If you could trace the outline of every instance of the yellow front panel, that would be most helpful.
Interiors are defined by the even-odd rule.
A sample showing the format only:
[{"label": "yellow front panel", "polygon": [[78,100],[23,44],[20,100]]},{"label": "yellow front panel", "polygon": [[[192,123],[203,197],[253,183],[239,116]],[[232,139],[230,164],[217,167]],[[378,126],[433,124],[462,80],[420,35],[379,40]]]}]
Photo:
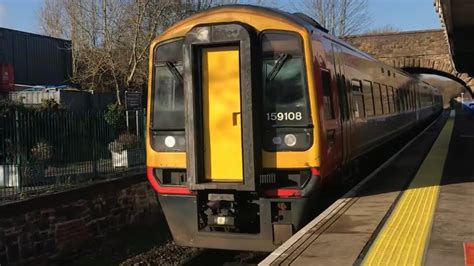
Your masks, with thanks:
[{"label": "yellow front panel", "polygon": [[202,50],[202,79],[203,101],[204,152],[205,174],[206,179],[214,181],[229,181],[234,182],[243,180],[241,126],[240,79],[239,47],[221,47],[219,48],[208,48]]}]

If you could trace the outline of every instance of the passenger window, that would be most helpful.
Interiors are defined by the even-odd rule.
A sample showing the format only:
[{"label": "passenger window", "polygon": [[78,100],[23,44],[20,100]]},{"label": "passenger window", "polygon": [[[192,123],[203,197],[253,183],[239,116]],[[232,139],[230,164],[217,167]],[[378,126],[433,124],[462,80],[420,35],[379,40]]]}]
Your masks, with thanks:
[{"label": "passenger window", "polygon": [[406,111],[410,110],[410,105],[409,88],[405,90],[404,90],[405,106],[405,110],[408,110]]},{"label": "passenger window", "polygon": [[400,104],[399,93],[400,89],[399,88],[395,88],[394,93],[394,102],[396,110],[396,112],[400,112],[400,107],[401,109]]},{"label": "passenger window", "polygon": [[405,111],[404,110],[403,92],[403,88],[401,88],[398,90],[399,106],[400,107],[399,110],[401,112]]},{"label": "passenger window", "polygon": [[395,112],[394,99],[393,87],[391,86],[389,86],[388,89],[388,97],[389,103],[390,113],[394,113]]},{"label": "passenger window", "polygon": [[364,96],[365,112],[367,117],[374,116],[374,105],[372,89],[372,85],[371,81],[364,80],[363,83],[363,92]]},{"label": "passenger window", "polygon": [[325,120],[330,120],[335,119],[335,117],[333,107],[333,101],[331,91],[331,79],[330,72],[327,70],[322,70],[322,74],[323,92],[324,113],[324,115]]},{"label": "passenger window", "polygon": [[419,109],[421,107],[421,103],[420,94],[418,90],[418,89],[417,87],[417,92],[416,93],[417,97],[417,101],[418,107]]},{"label": "passenger window", "polygon": [[380,84],[375,82],[374,81],[373,94],[374,103],[375,111],[375,115],[382,115],[383,113],[381,97],[381,91]]},{"label": "passenger window", "polygon": [[412,86],[410,86],[407,92],[408,102],[408,110],[412,110],[413,103]]},{"label": "passenger window", "polygon": [[404,95],[405,109],[407,112],[410,109],[409,104],[409,89],[405,89],[404,91]]},{"label": "passenger window", "polygon": [[354,118],[360,118],[365,116],[365,112],[364,101],[361,82],[360,80],[352,80],[352,95],[353,103],[352,107]]},{"label": "passenger window", "polygon": [[412,109],[415,110],[416,106],[416,95],[415,86],[413,86],[412,89]]},{"label": "passenger window", "polygon": [[389,109],[388,98],[387,87],[386,85],[382,85],[382,98],[383,110],[384,114],[386,114],[390,113]]}]

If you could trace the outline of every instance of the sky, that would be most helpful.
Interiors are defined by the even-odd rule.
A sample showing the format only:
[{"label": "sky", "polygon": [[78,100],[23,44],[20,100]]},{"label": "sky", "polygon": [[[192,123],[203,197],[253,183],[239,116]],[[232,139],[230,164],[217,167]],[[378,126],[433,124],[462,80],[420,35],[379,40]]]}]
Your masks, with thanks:
[{"label": "sky", "polygon": [[[430,29],[440,28],[440,21],[433,5],[433,0],[369,0],[369,12],[372,17],[371,29],[381,28],[388,25],[396,28],[402,31]],[[35,33],[41,33],[38,16],[43,2],[43,0],[0,0],[0,27],[10,28],[17,30]],[[291,2],[291,0],[285,0],[285,2]],[[270,5],[273,1],[268,0]],[[301,0],[292,0],[296,2]]]}]

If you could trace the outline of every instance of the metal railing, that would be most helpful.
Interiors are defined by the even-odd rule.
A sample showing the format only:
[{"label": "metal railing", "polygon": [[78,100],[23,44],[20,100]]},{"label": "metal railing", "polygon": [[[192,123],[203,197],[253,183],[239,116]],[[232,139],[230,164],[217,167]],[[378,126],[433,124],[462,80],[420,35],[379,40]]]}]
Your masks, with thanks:
[{"label": "metal railing", "polygon": [[144,137],[145,123],[145,116],[144,111],[127,111],[125,125],[119,129],[115,129],[105,121],[105,112],[88,112],[78,113],[64,111],[48,112],[16,111],[0,116],[0,203],[10,200],[21,199],[32,195],[51,192],[109,178],[115,178],[120,173],[131,171],[143,170],[145,163],[145,141]]}]

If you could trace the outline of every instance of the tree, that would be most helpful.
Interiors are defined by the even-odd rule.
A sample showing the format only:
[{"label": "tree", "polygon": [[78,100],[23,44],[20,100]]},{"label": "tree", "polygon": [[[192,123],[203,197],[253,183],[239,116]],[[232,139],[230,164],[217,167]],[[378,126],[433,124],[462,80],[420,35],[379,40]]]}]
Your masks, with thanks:
[{"label": "tree", "polygon": [[370,24],[371,19],[368,10],[368,0],[302,0],[295,5],[296,9],[312,17],[323,26],[328,29],[331,34],[336,36],[343,37],[364,31]]},{"label": "tree", "polygon": [[73,74],[72,81],[79,85],[84,89],[99,90],[111,90],[116,92],[117,103],[121,104],[122,95],[124,90],[142,90],[146,89],[147,71],[147,61],[150,43],[158,34],[176,22],[200,10],[207,9],[213,6],[232,3],[237,3],[237,0],[89,0],[45,0],[43,7],[40,12],[40,20],[44,34],[51,36],[71,39],[72,43],[73,67]]}]

